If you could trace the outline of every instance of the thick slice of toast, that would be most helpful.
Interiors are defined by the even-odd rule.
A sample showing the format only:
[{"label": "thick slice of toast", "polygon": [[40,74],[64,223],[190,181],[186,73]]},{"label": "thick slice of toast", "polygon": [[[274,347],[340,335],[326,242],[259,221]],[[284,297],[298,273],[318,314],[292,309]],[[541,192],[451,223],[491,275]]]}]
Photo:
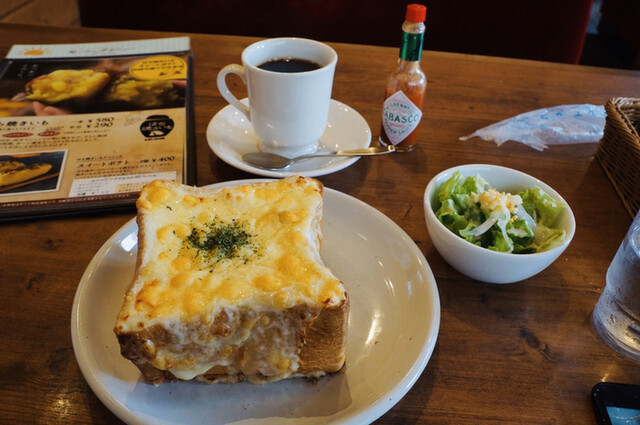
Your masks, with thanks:
[{"label": "thick slice of toast", "polygon": [[209,382],[237,382],[245,379],[259,383],[291,377],[317,377],[342,369],[345,359],[349,299],[342,283],[322,264],[321,256],[323,184],[314,179],[295,176],[282,180],[217,189],[196,188],[165,181],[154,181],[143,189],[137,202],[138,256],[134,279],[126,294],[115,328],[122,354],[138,367],[146,380],[158,384],[165,380],[184,380],[197,379]]}]

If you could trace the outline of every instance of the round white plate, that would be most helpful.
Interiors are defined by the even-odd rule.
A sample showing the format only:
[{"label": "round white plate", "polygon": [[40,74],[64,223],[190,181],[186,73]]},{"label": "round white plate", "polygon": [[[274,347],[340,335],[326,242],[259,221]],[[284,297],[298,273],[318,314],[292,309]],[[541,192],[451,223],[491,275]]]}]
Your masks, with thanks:
[{"label": "round white plate", "polygon": [[[346,194],[325,187],[324,228],[322,256],[326,265],[343,280],[351,299],[346,366],[342,373],[321,378],[316,385],[304,379],[290,379],[258,386],[246,383],[209,385],[194,381],[163,384],[155,387],[142,381],[139,370],[121,356],[113,328],[127,288],[134,274],[137,248],[137,227],[134,219],[129,221],[102,246],[87,268],[78,287],[73,306],[71,328],[74,351],[81,370],[90,387],[103,403],[122,420],[131,424],[301,424],[320,423],[361,424],[374,421],[398,402],[421,375],[434,349],[440,323],[440,301],[434,277],[422,253],[408,235],[390,219],[372,207]],[[246,180],[219,184],[211,187],[254,182],[258,180]]]},{"label": "round white plate", "polygon": [[[242,113],[232,106],[228,105],[217,113],[211,120],[207,129],[207,139],[210,147],[215,154],[226,163],[241,170],[263,176],[280,178],[298,174],[310,177],[325,175],[344,169],[357,161],[360,157],[340,157],[316,158],[302,161],[293,164],[285,170],[266,170],[255,167],[242,161],[242,155],[259,150],[259,139],[255,133],[251,124]],[[366,121],[357,111],[342,103],[332,99],[330,105],[327,126],[325,132],[319,141],[318,153],[348,149],[358,149],[368,147],[371,141],[371,131]],[[242,102],[248,104],[246,97]]]}]

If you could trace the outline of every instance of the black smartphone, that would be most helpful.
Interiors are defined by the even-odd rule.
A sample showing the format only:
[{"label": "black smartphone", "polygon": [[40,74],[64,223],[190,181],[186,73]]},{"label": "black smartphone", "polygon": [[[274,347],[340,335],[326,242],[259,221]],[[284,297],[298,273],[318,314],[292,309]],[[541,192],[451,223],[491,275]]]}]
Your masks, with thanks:
[{"label": "black smartphone", "polygon": [[592,404],[598,424],[607,425],[640,425],[640,385],[623,384],[617,383],[602,382],[595,385],[592,389]]}]

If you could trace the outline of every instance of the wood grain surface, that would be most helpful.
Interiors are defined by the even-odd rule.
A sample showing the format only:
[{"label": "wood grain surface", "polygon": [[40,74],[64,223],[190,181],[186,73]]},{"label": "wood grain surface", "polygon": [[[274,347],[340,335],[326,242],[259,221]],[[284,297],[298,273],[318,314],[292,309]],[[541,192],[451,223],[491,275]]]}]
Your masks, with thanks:
[{"label": "wood grain surface", "polygon": [[[591,321],[591,312],[604,286],[606,269],[631,221],[594,156],[596,144],[554,146],[541,153],[514,141],[500,146],[478,139],[461,142],[458,138],[484,126],[533,109],[562,104],[601,104],[615,96],[640,97],[640,72],[615,70],[425,51],[422,62],[429,81],[418,148],[411,153],[361,159],[347,169],[319,178],[326,186],[347,193],[375,207],[404,229],[421,249],[435,275],[441,299],[441,325],[435,350],[424,372],[404,398],[376,422],[382,424],[595,424],[589,398],[591,386],[601,381],[640,383],[640,365],[613,352],[596,336]],[[80,373],[71,344],[70,319],[75,290],[88,263],[106,240],[135,214],[131,211],[0,224],[0,424],[71,423],[115,424],[120,422],[95,396]],[[535,176],[556,189],[571,205],[578,225],[573,243],[555,263],[534,278],[512,285],[487,285],[462,276],[445,263],[431,243],[423,217],[422,197],[427,182],[441,170],[464,163],[490,163],[514,168]],[[226,105],[216,87],[216,75],[224,65],[239,62],[241,50],[256,39],[238,37],[191,34],[194,56],[195,108],[198,185],[257,177],[232,168],[217,158],[209,149],[204,132],[211,117]],[[377,139],[386,76],[397,60],[398,49],[332,43],[339,56],[332,97],[354,108],[364,116]],[[0,54],[4,56],[12,44],[64,43],[149,38],[176,34],[75,28],[57,28],[0,24]],[[234,91],[241,92],[243,83],[229,79]]]}]

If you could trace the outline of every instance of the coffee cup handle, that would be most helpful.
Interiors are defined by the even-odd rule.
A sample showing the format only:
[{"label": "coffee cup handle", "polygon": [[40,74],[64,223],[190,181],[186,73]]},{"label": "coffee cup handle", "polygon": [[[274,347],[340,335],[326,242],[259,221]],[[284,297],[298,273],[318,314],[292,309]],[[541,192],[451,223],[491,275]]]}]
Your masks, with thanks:
[{"label": "coffee cup handle", "polygon": [[226,83],[226,76],[229,74],[237,74],[246,86],[246,77],[244,69],[241,65],[231,64],[226,66],[218,73],[217,82],[218,89],[225,100],[230,104],[235,107],[246,116],[246,117],[250,122],[250,109],[236,98],[229,89]]}]

